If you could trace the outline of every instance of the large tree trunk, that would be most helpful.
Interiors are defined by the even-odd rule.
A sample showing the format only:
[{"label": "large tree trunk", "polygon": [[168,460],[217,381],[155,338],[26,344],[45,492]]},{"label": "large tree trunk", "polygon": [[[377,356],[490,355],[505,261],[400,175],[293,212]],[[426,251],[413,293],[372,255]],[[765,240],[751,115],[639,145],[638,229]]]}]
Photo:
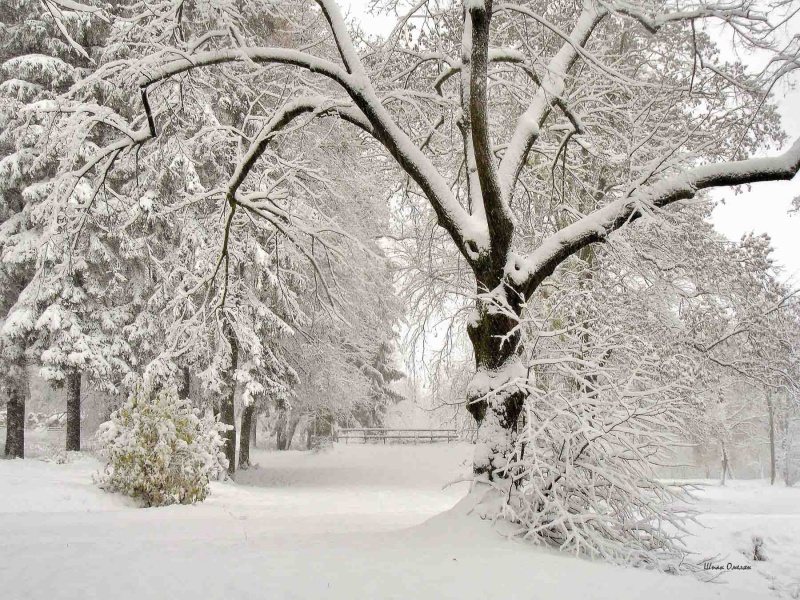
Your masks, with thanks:
[{"label": "large tree trunk", "polygon": [[767,394],[767,400],[769,423],[770,462],[770,484],[774,485],[776,477],[776,460],[775,437],[774,408],[772,397]]},{"label": "large tree trunk", "polygon": [[[508,456],[513,449],[517,430],[517,424],[527,393],[511,381],[526,378],[527,374],[518,354],[519,333],[514,331],[517,322],[511,314],[490,310],[486,301],[478,300],[475,313],[468,327],[468,334],[474,350],[476,365],[476,373],[469,385],[467,393],[467,409],[476,420],[478,431],[473,467],[475,474],[485,474],[491,480],[497,476],[504,478],[508,474],[496,471],[506,466]],[[500,303],[516,315],[521,313],[521,295],[501,282],[501,274],[494,277],[478,277],[478,293],[484,293],[489,289]]]},{"label": "large tree trunk", "polygon": [[25,426],[25,409],[28,392],[27,370],[22,369],[23,375],[12,379],[8,388],[8,399],[7,406],[5,454],[5,458],[24,458]]},{"label": "large tree trunk", "polygon": [[232,328],[226,320],[224,325],[225,331],[225,335],[229,345],[231,354],[230,358],[228,378],[228,390],[226,394],[222,399],[220,403],[220,422],[230,426],[229,430],[225,432],[224,437],[226,441],[225,454],[229,462],[228,469],[228,473],[231,477],[235,474],[236,466],[236,446],[237,434],[235,424],[235,372],[238,367],[238,346],[236,338]]},{"label": "large tree trunk", "polygon": [[67,396],[66,448],[67,451],[80,451],[81,445],[81,372],[71,373],[67,376],[66,386]]},{"label": "large tree trunk", "polygon": [[239,452],[239,469],[246,469],[251,465],[250,460],[250,447],[253,419],[255,412],[255,405],[252,404],[245,407],[242,414],[241,429],[241,434]]}]

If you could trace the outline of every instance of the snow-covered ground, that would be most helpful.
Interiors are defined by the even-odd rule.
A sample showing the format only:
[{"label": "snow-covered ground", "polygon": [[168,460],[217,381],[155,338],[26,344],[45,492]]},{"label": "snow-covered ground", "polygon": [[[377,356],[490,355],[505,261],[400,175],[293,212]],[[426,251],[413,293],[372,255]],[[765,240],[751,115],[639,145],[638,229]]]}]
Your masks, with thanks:
[{"label": "snow-covered ground", "polygon": [[[710,598],[753,599],[777,597],[772,585],[788,598],[800,582],[800,489],[770,488],[762,482],[734,482],[725,488],[710,486],[700,494],[701,522],[707,526],[691,544],[703,556],[715,556],[723,563],[751,566],[753,570],[723,572],[715,583],[703,583],[690,576],[677,577],[589,562],[502,538],[491,526],[465,514],[466,483],[441,488],[468,469],[471,446],[458,444],[423,446],[338,446],[324,453],[254,451],[259,468],[239,473],[236,483],[214,483],[210,498],[201,505],[138,510],[130,500],[95,489],[90,476],[100,465],[87,455],[77,455],[65,464],[36,460],[0,461],[0,599],[146,599],[220,598],[443,599],[536,599],[541,598],[683,600]],[[768,562],[755,563],[746,556],[753,534],[763,536]]]}]

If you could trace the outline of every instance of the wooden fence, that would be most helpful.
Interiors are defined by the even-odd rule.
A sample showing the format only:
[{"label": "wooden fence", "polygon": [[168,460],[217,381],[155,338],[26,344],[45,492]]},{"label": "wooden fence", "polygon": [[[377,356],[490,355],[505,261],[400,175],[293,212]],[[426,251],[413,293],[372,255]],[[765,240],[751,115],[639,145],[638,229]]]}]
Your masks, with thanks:
[{"label": "wooden fence", "polygon": [[335,433],[335,441],[343,441],[346,445],[350,440],[356,443],[381,442],[385,443],[395,441],[410,443],[426,443],[459,441],[459,431],[455,429],[400,429],[378,428],[338,428]]}]

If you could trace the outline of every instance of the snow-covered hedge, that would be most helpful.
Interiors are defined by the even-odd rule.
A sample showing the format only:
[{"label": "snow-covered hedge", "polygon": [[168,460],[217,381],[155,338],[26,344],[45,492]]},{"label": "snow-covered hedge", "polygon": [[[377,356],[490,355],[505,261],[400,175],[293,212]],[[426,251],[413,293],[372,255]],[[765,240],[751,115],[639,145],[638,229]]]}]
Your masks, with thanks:
[{"label": "snow-covered hedge", "polygon": [[97,434],[101,456],[107,461],[104,471],[96,476],[96,482],[105,490],[118,492],[141,499],[145,506],[163,506],[177,503],[186,504],[203,501],[208,493],[210,478],[227,471],[227,461],[222,450],[225,442],[220,434],[226,430],[226,426],[210,415],[203,416],[186,401],[179,399],[174,389],[148,393],[139,387],[123,406],[112,414],[110,420],[102,424]]}]

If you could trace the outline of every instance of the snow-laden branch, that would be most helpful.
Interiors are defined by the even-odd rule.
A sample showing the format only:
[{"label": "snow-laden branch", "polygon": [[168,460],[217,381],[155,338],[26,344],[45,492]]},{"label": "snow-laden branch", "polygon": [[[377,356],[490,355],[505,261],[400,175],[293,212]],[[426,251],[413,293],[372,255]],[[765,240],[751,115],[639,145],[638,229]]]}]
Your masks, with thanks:
[{"label": "snow-laden branch", "polygon": [[492,147],[488,109],[488,79],[490,30],[492,11],[492,0],[487,0],[483,3],[476,2],[469,5],[465,10],[465,28],[464,43],[470,45],[462,52],[470,54],[471,67],[469,77],[469,110],[471,125],[471,139],[486,221],[491,241],[491,253],[493,261],[503,263],[513,236],[513,218],[500,183]]},{"label": "snow-laden branch", "polygon": [[253,63],[282,64],[304,68],[313,73],[319,73],[335,81],[347,90],[349,83],[348,74],[341,67],[330,61],[297,50],[274,47],[239,47],[241,48],[220,49],[201,52],[167,62],[147,72],[140,78],[138,83],[139,87],[144,88],[179,74],[195,69],[234,62]]},{"label": "snow-laden branch", "polygon": [[615,12],[628,16],[636,20],[651,33],[656,33],[665,25],[671,22],[716,18],[728,21],[736,18],[748,21],[767,23],[767,16],[751,7],[751,3],[742,2],[723,4],[708,4],[700,3],[697,9],[681,10],[675,12],[650,15],[646,13],[638,7],[624,0],[617,0],[606,5]]},{"label": "snow-laden branch", "polygon": [[339,104],[325,97],[317,96],[293,100],[287,103],[278,111],[271,118],[251,144],[248,150],[238,165],[228,184],[227,196],[233,200],[245,179],[257,161],[263,154],[271,140],[292,121],[303,114],[314,113],[318,116],[331,113],[339,115],[342,119],[354,124],[369,133],[373,133],[370,125],[359,111],[351,106]]},{"label": "snow-laden branch", "polygon": [[527,109],[519,118],[514,132],[500,166],[499,177],[506,196],[510,196],[532,146],[538,137],[540,128],[550,113],[553,103],[562,96],[566,88],[566,75],[580,56],[578,49],[585,46],[595,28],[607,13],[588,4],[579,17],[567,40],[547,65],[547,71],[535,96]]},{"label": "snow-laden branch", "polygon": [[[347,70],[327,60],[296,50],[268,47],[246,47],[202,52],[172,61],[153,69],[140,78],[139,85],[144,88],[189,70],[234,62],[247,62],[296,66],[327,77],[339,84],[354,102],[371,126],[367,131],[383,144],[402,167],[420,187],[431,202],[437,214],[439,224],[447,230],[465,256],[473,259],[489,247],[489,237],[485,225],[472,217],[459,205],[448,184],[424,153],[394,121],[376,93],[359,59],[337,7],[333,3],[322,2]],[[353,115],[351,122],[360,124],[363,120],[351,110],[341,116]]]},{"label": "snow-laden branch", "polygon": [[678,201],[692,198],[701,190],[715,187],[743,185],[765,181],[790,180],[800,171],[800,139],[787,152],[775,157],[750,159],[741,161],[704,165],[653,184],[633,191],[627,195],[593,212],[554,234],[528,256],[524,257],[512,255],[506,267],[506,274],[516,285],[525,289],[525,295],[529,296],[556,267],[568,257],[587,245],[602,241],[611,233],[641,216],[646,207],[663,207]]},{"label": "snow-laden branch", "polygon": [[[490,48],[488,51],[488,59],[489,63],[495,62],[516,64],[525,63],[526,58],[523,52],[513,48]],[[452,61],[448,63],[448,68],[444,70],[434,82],[433,87],[441,94],[444,83],[462,70],[464,64],[460,61]]]}]

